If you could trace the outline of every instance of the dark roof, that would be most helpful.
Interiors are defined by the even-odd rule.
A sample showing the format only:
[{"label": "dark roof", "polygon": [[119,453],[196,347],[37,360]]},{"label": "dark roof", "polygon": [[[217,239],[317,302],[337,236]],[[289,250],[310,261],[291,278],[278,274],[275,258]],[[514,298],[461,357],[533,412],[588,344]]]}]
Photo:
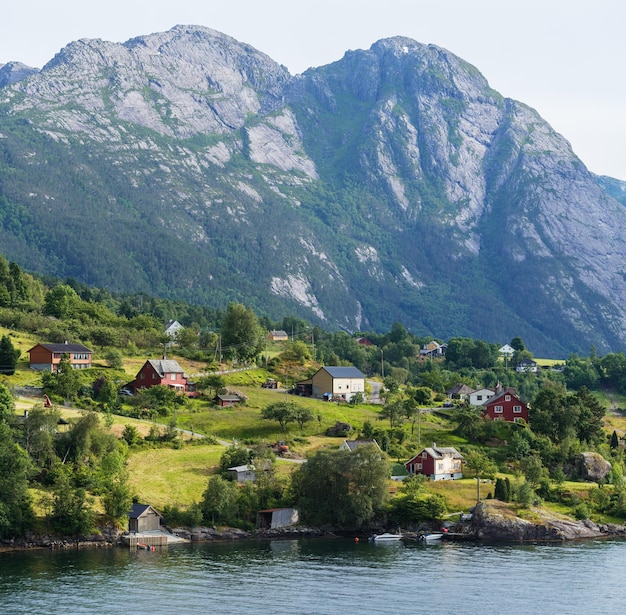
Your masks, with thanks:
[{"label": "dark roof", "polygon": [[130,519],[136,519],[140,517],[147,511],[150,509],[155,513],[160,516],[161,516],[159,512],[155,510],[152,506],[145,504],[134,503],[131,508],[128,514]]},{"label": "dark roof", "polygon": [[357,367],[349,366],[346,367],[342,366],[325,366],[318,371],[324,370],[328,372],[333,378],[364,378],[364,376]]},{"label": "dark roof", "polygon": [[42,343],[38,344],[32,348],[27,352],[29,352],[38,346],[41,346],[52,352],[57,352],[66,353],[77,352],[86,353],[84,352],[92,353],[92,350],[81,344],[73,343],[66,343],[52,343],[46,344]]},{"label": "dark roof", "polygon": [[215,397],[223,401],[241,401],[241,399],[238,395],[234,394],[219,394]]},{"label": "dark roof", "polygon": [[523,403],[517,394],[515,388],[511,387],[508,387],[503,390],[497,393],[483,403],[483,406],[490,406],[495,405],[506,395],[510,395],[514,397],[522,403]]}]

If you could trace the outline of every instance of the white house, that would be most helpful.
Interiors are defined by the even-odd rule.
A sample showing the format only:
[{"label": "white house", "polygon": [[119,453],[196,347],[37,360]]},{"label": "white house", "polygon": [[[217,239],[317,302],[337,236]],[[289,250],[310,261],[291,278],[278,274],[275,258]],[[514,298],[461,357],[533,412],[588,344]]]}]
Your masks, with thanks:
[{"label": "white house", "polygon": [[528,359],[524,359],[517,365],[516,370],[517,372],[522,373],[526,372],[537,373],[538,369],[538,364],[534,360]]},{"label": "white house", "polygon": [[515,351],[509,344],[505,344],[500,348],[498,352],[499,352],[501,356],[508,358],[512,357]]},{"label": "white house", "polygon": [[485,403],[485,402],[496,394],[494,390],[486,388],[481,388],[481,389],[471,392],[468,397],[468,403],[473,406],[479,406]]},{"label": "white house", "polygon": [[175,339],[179,331],[184,328],[178,321],[174,320],[169,320],[165,325],[164,333],[169,337]]}]

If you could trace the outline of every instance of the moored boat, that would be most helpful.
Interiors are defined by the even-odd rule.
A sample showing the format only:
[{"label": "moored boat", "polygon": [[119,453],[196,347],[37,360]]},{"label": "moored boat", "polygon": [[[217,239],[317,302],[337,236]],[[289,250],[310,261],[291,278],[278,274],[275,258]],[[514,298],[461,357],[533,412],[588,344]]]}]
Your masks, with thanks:
[{"label": "moored boat", "polygon": [[383,533],[381,534],[375,534],[371,536],[370,540],[373,542],[390,542],[397,541],[402,539],[402,534]]},{"label": "moored boat", "polygon": [[419,540],[423,542],[430,543],[438,542],[442,540],[444,533],[429,533],[427,534],[423,534],[419,536]]}]

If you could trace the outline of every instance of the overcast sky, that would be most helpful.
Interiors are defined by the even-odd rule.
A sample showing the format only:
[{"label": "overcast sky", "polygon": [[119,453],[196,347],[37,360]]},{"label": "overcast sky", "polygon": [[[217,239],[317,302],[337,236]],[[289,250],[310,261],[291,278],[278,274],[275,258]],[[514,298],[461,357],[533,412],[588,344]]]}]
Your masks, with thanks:
[{"label": "overcast sky", "polygon": [[626,2],[622,0],[315,0],[113,0],[91,3],[80,0],[21,0],[5,4],[0,11],[0,64],[15,60],[40,68],[65,45],[80,38],[98,38],[119,43],[140,35],[165,31],[178,24],[204,25],[252,45],[286,67],[294,74],[338,60],[348,49],[366,49],[379,39],[399,35],[442,46],[477,67],[496,91],[534,107],[553,127],[570,141],[575,152],[592,172],[626,180],[626,82],[624,64],[626,57]]}]

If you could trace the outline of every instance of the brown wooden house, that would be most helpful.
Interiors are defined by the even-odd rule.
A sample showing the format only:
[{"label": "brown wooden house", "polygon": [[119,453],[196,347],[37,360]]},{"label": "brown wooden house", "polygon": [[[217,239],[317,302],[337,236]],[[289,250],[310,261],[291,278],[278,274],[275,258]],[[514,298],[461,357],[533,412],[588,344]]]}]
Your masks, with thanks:
[{"label": "brown wooden house", "polygon": [[67,355],[71,363],[73,369],[86,369],[92,367],[93,351],[81,344],[71,343],[66,342],[64,343],[51,343],[47,344],[39,343],[33,347],[28,351],[30,358],[30,368],[37,371],[48,371],[56,373],[60,362],[64,355]]},{"label": "brown wooden house", "polygon": [[160,530],[163,519],[162,515],[151,506],[150,505],[134,503],[129,513],[129,531],[137,533]]}]

